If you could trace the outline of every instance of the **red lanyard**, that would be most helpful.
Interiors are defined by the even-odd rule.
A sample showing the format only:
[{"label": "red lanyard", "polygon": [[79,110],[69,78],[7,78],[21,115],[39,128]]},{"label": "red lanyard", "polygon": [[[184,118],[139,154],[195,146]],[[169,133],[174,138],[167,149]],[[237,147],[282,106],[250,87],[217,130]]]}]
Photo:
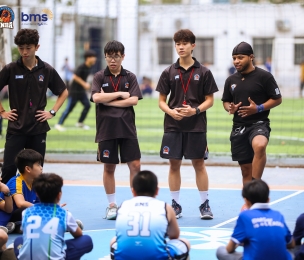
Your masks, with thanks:
[{"label": "red lanyard", "polygon": [[189,87],[190,82],[194,69],[193,67],[192,70],[186,86],[185,88],[183,80],[182,77],[182,75],[180,69],[179,70],[180,79],[181,81],[184,94],[184,98],[183,105],[186,105],[187,104],[186,99],[186,94]]},{"label": "red lanyard", "polygon": [[116,85],[114,83],[112,79],[112,76],[110,76],[110,79],[115,92],[119,91],[118,90],[118,87],[120,82],[121,76],[120,76]]}]

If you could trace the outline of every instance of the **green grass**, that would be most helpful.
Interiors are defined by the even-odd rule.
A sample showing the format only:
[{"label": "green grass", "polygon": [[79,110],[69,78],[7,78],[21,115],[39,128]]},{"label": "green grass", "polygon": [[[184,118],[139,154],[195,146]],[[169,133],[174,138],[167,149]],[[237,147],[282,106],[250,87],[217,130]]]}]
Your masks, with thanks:
[{"label": "green grass", "polygon": [[[303,156],[304,152],[304,99],[284,99],[282,104],[278,107],[272,110],[270,116],[272,128],[270,142],[267,149],[267,153],[277,156],[285,155],[292,156]],[[78,120],[82,107],[79,103],[63,125],[69,129],[65,132],[59,132],[54,129],[48,132],[47,147],[47,152],[72,152],[79,153],[96,151],[97,145],[95,142],[95,109],[93,103],[85,123],[92,128],[86,131],[78,129],[74,126]],[[163,113],[158,107],[158,103],[157,99],[144,98],[135,108],[136,112],[136,122],[139,141],[142,153],[147,154],[158,154],[163,132]],[[217,98],[213,107],[207,112],[208,130],[207,136],[209,149],[213,153],[230,153],[230,144],[229,137],[232,124],[232,117],[227,114],[222,107],[222,102]],[[56,124],[66,105],[65,103],[54,119],[48,120],[51,128]],[[48,102],[47,110],[51,108],[54,102],[51,98]],[[2,104],[7,110],[8,104],[5,99]],[[4,119],[3,128],[4,135],[7,123]],[[4,138],[0,142],[0,147],[4,147]]]}]

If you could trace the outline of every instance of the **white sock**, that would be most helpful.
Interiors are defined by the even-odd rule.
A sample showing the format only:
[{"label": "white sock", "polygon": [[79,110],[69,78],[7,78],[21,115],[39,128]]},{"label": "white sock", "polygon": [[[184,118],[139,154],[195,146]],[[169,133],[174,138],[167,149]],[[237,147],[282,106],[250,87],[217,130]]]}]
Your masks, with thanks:
[{"label": "white sock", "polygon": [[202,203],[203,204],[208,198],[208,191],[199,191],[200,196]]},{"label": "white sock", "polygon": [[170,191],[172,199],[174,199],[179,205],[179,199],[180,191],[179,190],[177,191]]},{"label": "white sock", "polygon": [[106,194],[107,196],[107,198],[110,206],[111,203],[115,203],[116,205],[116,194],[114,193],[112,194]]}]

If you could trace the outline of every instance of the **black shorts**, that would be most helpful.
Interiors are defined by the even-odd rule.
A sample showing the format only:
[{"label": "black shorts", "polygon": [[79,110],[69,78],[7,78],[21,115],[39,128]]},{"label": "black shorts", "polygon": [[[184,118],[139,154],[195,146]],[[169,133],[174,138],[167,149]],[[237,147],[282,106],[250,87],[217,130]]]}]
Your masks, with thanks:
[{"label": "black shorts", "polygon": [[119,162],[118,153],[120,153],[121,162],[124,163],[129,162],[140,159],[141,155],[138,141],[139,140],[135,139],[117,138],[119,139],[114,139],[102,141],[98,143],[98,149],[97,160],[102,162],[105,163],[114,164],[118,164]]},{"label": "black shorts", "polygon": [[208,150],[207,146],[206,133],[196,132],[166,132],[163,136],[160,154],[161,157],[167,159],[183,159],[183,155],[185,159],[199,159],[203,158],[206,160],[208,157]]},{"label": "black shorts", "polygon": [[232,160],[235,161],[251,163],[254,156],[254,152],[252,148],[252,141],[255,136],[260,135],[264,135],[269,141],[270,133],[271,129],[268,122],[260,121],[256,123],[249,126],[244,126],[233,128],[230,137],[231,146]]}]

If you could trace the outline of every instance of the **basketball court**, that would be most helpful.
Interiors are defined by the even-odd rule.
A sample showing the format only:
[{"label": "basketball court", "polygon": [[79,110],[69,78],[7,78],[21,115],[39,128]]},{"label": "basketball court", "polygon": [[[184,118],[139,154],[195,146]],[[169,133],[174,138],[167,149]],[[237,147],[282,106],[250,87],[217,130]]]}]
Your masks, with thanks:
[{"label": "basketball court", "polygon": [[[216,259],[215,252],[218,247],[226,244],[229,240],[243,201],[241,194],[241,179],[239,167],[224,167],[206,166],[209,176],[210,190],[209,194],[210,204],[214,216],[214,220],[201,220],[199,216],[199,196],[195,184],[195,176],[192,166],[183,165],[181,169],[182,175],[182,187],[180,197],[180,203],[183,208],[183,217],[178,220],[181,231],[181,237],[187,238],[191,244],[190,259],[206,259],[211,260]],[[65,181],[61,203],[67,203],[66,208],[72,213],[74,217],[81,220],[84,225],[84,233],[92,237],[94,245],[93,251],[81,259],[91,260],[110,259],[109,252],[109,242],[115,234],[115,221],[103,219],[107,205],[107,201],[102,182],[102,174],[103,166],[99,164],[79,164],[45,163],[43,172],[48,173],[54,172],[62,176]],[[278,168],[265,168],[264,179],[271,187],[270,197],[272,208],[281,212],[284,216],[289,229],[293,231],[296,219],[303,212],[304,190],[304,168]],[[116,173],[117,187],[116,191],[118,204],[132,197],[128,182],[128,167],[123,164],[117,166]],[[150,169],[158,175],[160,190],[157,198],[171,204],[171,198],[167,183],[168,165],[142,165],[142,169]],[[16,235],[10,235],[9,244],[13,241]],[[70,239],[70,233],[65,237]]]}]

